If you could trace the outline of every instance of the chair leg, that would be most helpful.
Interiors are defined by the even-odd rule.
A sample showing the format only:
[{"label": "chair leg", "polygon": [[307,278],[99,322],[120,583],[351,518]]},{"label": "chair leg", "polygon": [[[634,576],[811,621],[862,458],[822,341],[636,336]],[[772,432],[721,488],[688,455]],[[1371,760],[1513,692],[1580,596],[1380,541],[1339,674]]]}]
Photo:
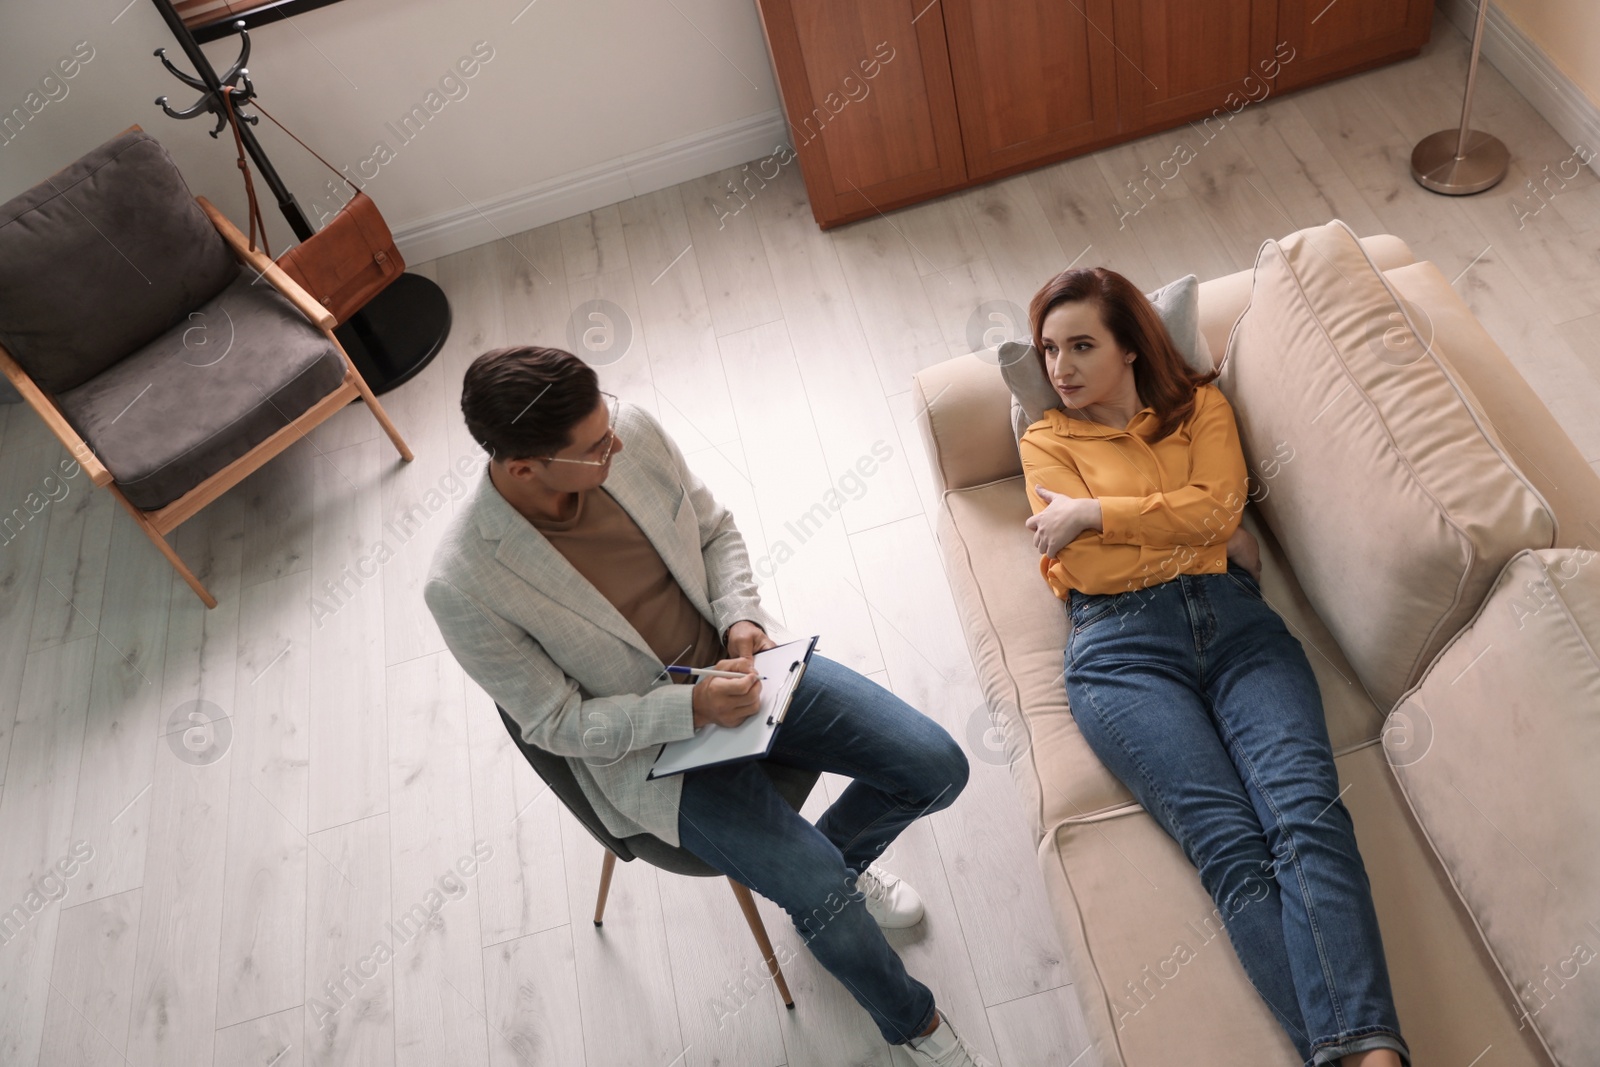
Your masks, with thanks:
[{"label": "chair leg", "polygon": [[603,925],[603,915],[608,895],[616,860],[616,854],[607,850],[604,856],[593,922],[597,928]]},{"label": "chair leg", "polygon": [[397,429],[355,365],[331,331],[324,331],[330,341],[334,343],[345,357],[362,398],[373,414],[405,462],[411,462],[414,456]]},{"label": "chair leg", "polygon": [[132,504],[113,482],[107,487],[157,548],[202,601],[208,609],[214,609],[218,602],[187,566],[142,510]]},{"label": "chair leg", "polygon": [[747,922],[763,955],[770,974],[787,1009],[794,1009],[794,1000],[788,988],[764,925],[749,889],[730,877],[728,882],[738,900]]}]

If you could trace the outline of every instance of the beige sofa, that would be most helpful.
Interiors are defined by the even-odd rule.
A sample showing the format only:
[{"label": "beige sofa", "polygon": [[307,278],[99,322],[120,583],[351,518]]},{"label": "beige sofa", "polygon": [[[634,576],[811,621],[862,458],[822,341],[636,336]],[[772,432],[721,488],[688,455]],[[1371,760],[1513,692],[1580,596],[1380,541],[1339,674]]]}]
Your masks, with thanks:
[{"label": "beige sofa", "polygon": [[[1361,240],[1332,224],[1267,244],[1255,269],[1202,284],[1201,323],[1238,419],[1256,490],[1241,519],[1261,543],[1264,594],[1303,643],[1321,687],[1331,739],[1377,904],[1402,1027],[1419,1067],[1600,1063],[1600,636],[1600,479],[1440,273],[1392,235]],[[994,363],[972,354],[925,369],[913,386],[941,503],[937,526],[942,555],[987,703],[1000,726],[1089,1035],[1105,1067],[1293,1064],[1298,1057],[1246,979],[1208,898],[1182,853],[1093,755],[1074,725],[1061,676],[1069,620],[1042,580],[1024,521],[1029,515],[1004,383]],[[1269,467],[1283,418],[1296,438],[1294,462]],[[1337,405],[1304,385],[1343,382]],[[1393,344],[1386,321],[1413,332]],[[1392,357],[1426,332],[1422,350]],[[1342,293],[1363,305],[1350,320]]]}]

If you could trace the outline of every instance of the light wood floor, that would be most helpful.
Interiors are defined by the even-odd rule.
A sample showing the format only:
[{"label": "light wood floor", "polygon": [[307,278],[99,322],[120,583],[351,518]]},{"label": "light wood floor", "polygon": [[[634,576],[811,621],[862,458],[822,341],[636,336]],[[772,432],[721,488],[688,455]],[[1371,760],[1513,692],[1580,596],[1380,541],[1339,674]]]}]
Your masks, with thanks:
[{"label": "light wood floor", "polygon": [[[1073,261],[1113,265],[1147,289],[1192,270],[1205,278],[1250,266],[1260,240],[1340,216],[1362,233],[1395,232],[1442,268],[1592,462],[1600,453],[1600,184],[1586,170],[1520,229],[1513,206],[1526,178],[1556,170],[1572,151],[1491,68],[1481,81],[1477,121],[1510,144],[1518,170],[1494,192],[1460,201],[1423,193],[1406,174],[1411,144],[1456,120],[1466,43],[1444,22],[1422,59],[1247,109],[1121,229],[1113,191],[1195,133],[1175,131],[823,235],[812,223],[792,167],[718,228],[721,173],[420,266],[449,292],[456,323],[446,351],[417,379],[383,399],[418,455],[403,466],[359,407],[346,411],[179,531],[178,545],[221,600],[207,613],[120,512],[80,476],[0,552],[0,909],[22,904],[49,866],[78,856],[64,899],[44,902],[0,949],[0,1062],[9,1065],[470,1065],[826,1067],[901,1062],[835,981],[803,954],[781,913],[762,902],[769,929],[791,955],[792,1014],[772,994],[726,884],[619,865],[603,933],[589,923],[602,851],[536,782],[485,699],[446,653],[419,594],[428,559],[463,491],[450,468],[472,450],[456,408],[462,369],[481,350],[511,341],[567,345],[567,319],[586,300],[605,299],[625,310],[633,346],[601,373],[608,387],[658,413],[712,489],[734,509],[753,557],[781,556],[762,594],[793,629],[825,634],[824,651],[884,683],[948,727],[973,752],[974,776],[960,803],[907,831],[889,862],[926,896],[927,922],[891,939],[967,1036],[1006,1067],[1093,1064],[1008,772],[985,743],[982,703],[930,530],[934,504],[907,389],[914,370],[967,351],[967,320],[984,300],[1025,302],[1044,277]],[[62,454],[27,410],[0,407],[0,503],[8,510],[39,489]],[[803,540],[787,528],[873,446],[892,452],[843,510]],[[173,726],[196,699],[224,712],[232,737],[222,759],[197,766]],[[443,891],[435,925],[418,932],[387,927]],[[380,541],[394,554],[375,575],[347,577]],[[451,869],[477,848],[489,857],[460,882]],[[825,779],[813,816],[841,783]],[[364,963],[380,940],[394,958]]]}]

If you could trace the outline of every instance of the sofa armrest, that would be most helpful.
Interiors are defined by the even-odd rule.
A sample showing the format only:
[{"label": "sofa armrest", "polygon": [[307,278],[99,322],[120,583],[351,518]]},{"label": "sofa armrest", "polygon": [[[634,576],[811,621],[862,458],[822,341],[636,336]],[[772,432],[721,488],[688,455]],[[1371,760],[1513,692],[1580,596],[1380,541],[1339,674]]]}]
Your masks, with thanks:
[{"label": "sofa armrest", "polygon": [[1022,474],[1021,462],[1010,418],[1011,395],[998,365],[971,353],[923,369],[914,376],[912,393],[937,492],[966,488]]}]

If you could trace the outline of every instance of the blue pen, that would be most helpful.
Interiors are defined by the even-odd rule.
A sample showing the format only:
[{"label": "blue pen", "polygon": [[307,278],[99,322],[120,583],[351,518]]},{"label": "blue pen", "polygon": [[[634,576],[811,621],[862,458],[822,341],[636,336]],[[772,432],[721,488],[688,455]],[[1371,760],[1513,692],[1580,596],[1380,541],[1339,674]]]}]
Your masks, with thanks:
[{"label": "blue pen", "polygon": [[683,666],[671,665],[664,668],[668,673],[694,677],[717,677],[735,679],[748,677],[747,673],[725,671],[708,668],[694,668]]}]

